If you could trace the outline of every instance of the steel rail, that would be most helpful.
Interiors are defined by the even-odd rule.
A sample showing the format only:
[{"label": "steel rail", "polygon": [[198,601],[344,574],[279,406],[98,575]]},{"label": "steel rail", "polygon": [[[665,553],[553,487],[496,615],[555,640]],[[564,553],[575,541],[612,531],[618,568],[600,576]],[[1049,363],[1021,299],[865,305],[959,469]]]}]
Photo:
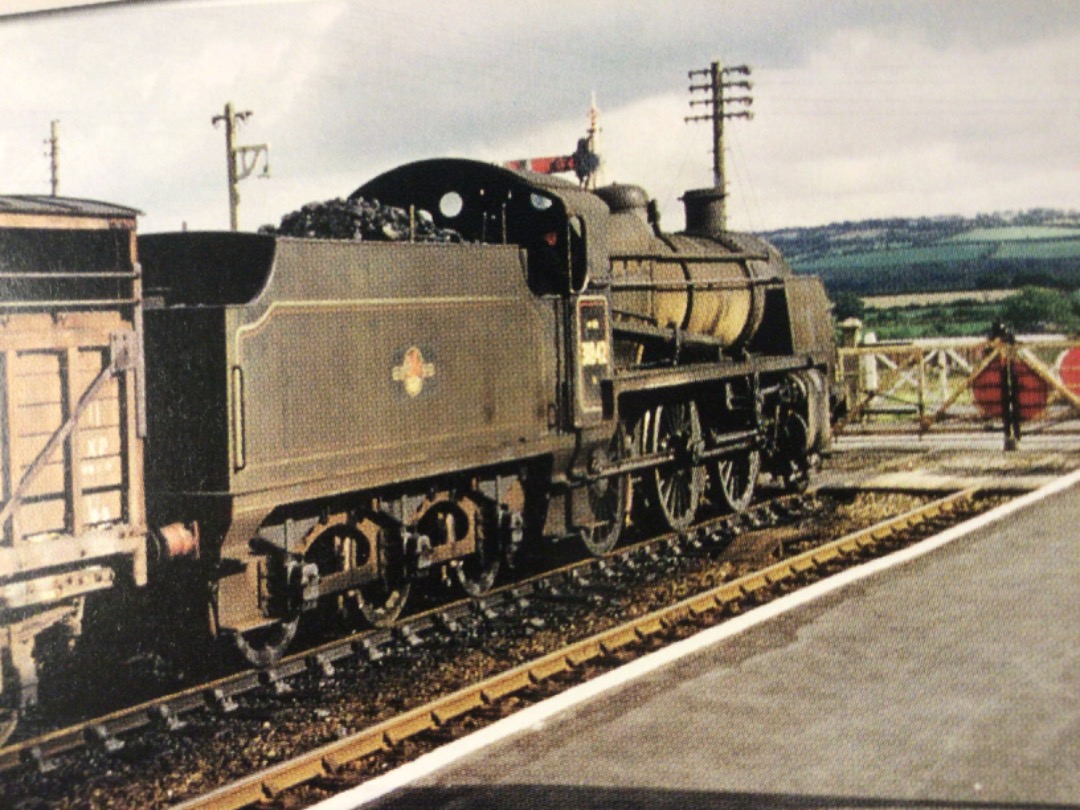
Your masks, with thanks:
[{"label": "steel rail", "polygon": [[954,510],[972,501],[981,489],[972,487],[863,529],[640,617],[458,691],[403,714],[177,805],[178,810],[233,810],[276,798],[283,792],[317,778],[333,776],[347,764],[374,754],[390,750],[405,740],[446,725],[449,721],[515,694],[589,662],[645,640],[682,623],[717,610],[784,580],[789,580],[841,558],[853,556],[891,536]]},{"label": "steel rail", "polygon": [[[54,757],[91,745],[114,750],[123,746],[121,736],[153,726],[169,729],[181,727],[183,715],[205,707],[226,715],[235,706],[234,699],[258,688],[274,687],[305,671],[333,666],[334,662],[351,657],[374,661],[384,656],[382,648],[397,640],[413,646],[419,634],[432,627],[446,626],[470,612],[483,615],[522,598],[539,595],[545,588],[577,574],[593,571],[599,566],[630,558],[648,548],[660,548],[678,539],[681,533],[669,532],[619,547],[604,557],[586,557],[503,585],[482,597],[461,599],[401,618],[394,628],[366,630],[288,655],[271,667],[242,671],[57,730],[0,749],[0,775],[31,762],[46,770]],[[708,518],[682,532],[686,536],[709,536],[729,527],[759,523],[763,516],[802,502],[802,495],[782,497],[757,504],[746,512]]]}]

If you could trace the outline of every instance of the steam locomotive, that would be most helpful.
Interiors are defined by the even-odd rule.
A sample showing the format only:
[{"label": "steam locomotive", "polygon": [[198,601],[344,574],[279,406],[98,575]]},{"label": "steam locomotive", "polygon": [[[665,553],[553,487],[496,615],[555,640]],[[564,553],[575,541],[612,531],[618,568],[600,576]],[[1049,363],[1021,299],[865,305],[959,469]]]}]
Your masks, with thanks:
[{"label": "steam locomotive", "polygon": [[[449,242],[422,242],[409,227],[380,242],[244,233],[179,233],[142,236],[134,246],[134,211],[71,201],[72,211],[21,224],[0,216],[0,236],[34,234],[38,252],[63,258],[0,273],[6,288],[0,336],[6,387],[0,412],[4,442],[0,612],[4,628],[4,696],[12,713],[34,701],[34,640],[49,630],[77,636],[84,599],[119,582],[153,591],[182,570],[197,571],[190,598],[210,608],[187,611],[258,666],[283,654],[304,615],[329,610],[385,627],[399,616],[418,581],[437,576],[476,596],[494,586],[502,568],[546,537],[576,538],[594,555],[613,549],[627,525],[648,522],[676,531],[689,527],[704,503],[731,510],[745,509],[761,475],[800,488],[830,440],[829,414],[835,349],[829,303],[817,278],[796,276],[766,241],[718,229],[721,196],[711,189],[686,193],[686,232],[666,235],[644,190],[621,184],[589,192],[566,181],[462,159],[440,159],[397,167],[359,188],[350,199],[376,200],[456,236]],[[50,426],[27,439],[19,409],[49,398]],[[70,234],[112,245],[85,271]]]}]

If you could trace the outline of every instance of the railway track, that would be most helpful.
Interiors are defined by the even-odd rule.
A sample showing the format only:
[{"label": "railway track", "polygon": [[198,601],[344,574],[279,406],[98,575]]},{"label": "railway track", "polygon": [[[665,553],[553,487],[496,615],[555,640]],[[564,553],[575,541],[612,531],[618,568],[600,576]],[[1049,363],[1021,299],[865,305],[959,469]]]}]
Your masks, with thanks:
[{"label": "railway track", "polygon": [[28,739],[0,750],[0,775],[30,764],[40,770],[48,770],[57,756],[92,747],[106,753],[119,751],[125,738],[146,729],[178,730],[189,713],[206,710],[223,715],[231,713],[240,697],[259,690],[286,694],[291,682],[311,674],[324,675],[334,672],[335,665],[347,660],[373,664],[401,652],[418,648],[434,635],[459,632],[468,623],[528,612],[531,607],[575,600],[569,591],[595,576],[606,577],[615,569],[634,573],[644,564],[663,565],[665,552],[675,549],[675,558],[712,553],[742,533],[798,519],[810,510],[808,497],[795,495],[759,503],[745,513],[708,518],[684,533],[667,533],[618,548],[603,558],[580,558],[501,587],[481,598],[462,598],[404,617],[391,629],[373,629],[340,638],[287,656],[273,666],[241,671]]},{"label": "railway track", "polygon": [[[378,773],[513,712],[517,706],[526,705],[576,685],[651,650],[680,639],[771,598],[817,580],[867,556],[876,556],[934,533],[976,512],[979,491],[971,489],[956,493],[844,537],[798,552],[776,563],[631,620],[363,730],[179,805],[182,810],[243,808],[255,804],[288,807],[305,806],[305,799],[285,800],[298,787],[317,782],[322,793],[346,789]],[[404,757],[402,749],[411,742],[411,751]],[[473,717],[476,712],[484,716],[478,723]]]},{"label": "railway track", "polygon": [[554,653],[547,653],[461,688],[428,704],[380,720],[314,749],[300,758],[260,769],[190,801],[185,807],[241,807],[312,782],[324,787],[364,780],[362,774],[345,776],[350,761],[363,760],[361,771],[377,770],[409,751],[451,739],[502,715],[516,704],[590,677],[649,646],[687,635],[772,594],[826,574],[853,559],[904,543],[904,536],[922,536],[982,508],[974,490],[954,495],[832,542],[800,550],[811,541],[782,524],[800,521],[811,510],[807,498],[768,503],[746,516],[713,521],[682,535],[668,535],[623,549],[613,557],[579,562],[500,590],[486,599],[454,604],[412,617],[393,630],[360,635],[289,658],[270,670],[242,673],[1,751],[0,772],[31,767],[46,774],[63,753],[86,747],[89,757],[117,756],[131,736],[141,733],[171,734],[183,730],[186,717],[198,711],[228,718],[243,694],[288,694],[293,679],[333,677],[335,666],[357,660],[375,665],[402,650],[422,648],[426,638],[474,632],[470,626],[513,614],[528,625],[554,606],[580,604],[603,594],[611,581],[620,576],[655,578],[666,560],[713,554],[741,530],[771,525],[775,528],[755,533],[762,549],[787,545],[787,556],[781,561],[698,592],[627,622],[587,636]]}]

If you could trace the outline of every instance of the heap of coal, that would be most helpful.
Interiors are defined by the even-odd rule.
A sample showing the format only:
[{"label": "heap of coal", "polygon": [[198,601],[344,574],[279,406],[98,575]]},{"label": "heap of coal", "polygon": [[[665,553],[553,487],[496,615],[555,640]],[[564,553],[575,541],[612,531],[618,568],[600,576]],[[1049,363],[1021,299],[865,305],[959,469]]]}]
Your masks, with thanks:
[{"label": "heap of coal", "polygon": [[260,233],[284,236],[362,241],[405,241],[447,243],[464,241],[456,230],[437,228],[430,213],[424,210],[416,210],[411,218],[408,210],[357,197],[346,200],[339,199],[306,204],[300,210],[284,215],[279,226],[266,225],[260,228]]}]

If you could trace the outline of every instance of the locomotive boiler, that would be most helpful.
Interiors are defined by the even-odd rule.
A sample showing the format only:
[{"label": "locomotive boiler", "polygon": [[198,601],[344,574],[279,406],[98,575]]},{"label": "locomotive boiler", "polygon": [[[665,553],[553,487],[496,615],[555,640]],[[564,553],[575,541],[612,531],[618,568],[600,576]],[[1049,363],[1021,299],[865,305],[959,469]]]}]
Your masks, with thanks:
[{"label": "locomotive boiler", "polygon": [[286,649],[302,617],[330,611],[384,625],[398,617],[415,582],[432,577],[457,582],[471,595],[485,592],[522,547],[550,536],[579,538],[593,554],[610,551],[627,525],[649,521],[677,531],[690,526],[703,501],[735,511],[746,506],[762,473],[792,487],[800,486],[829,438],[828,412],[834,348],[828,303],[819,280],[795,276],[774,249],[761,240],[715,229],[715,194],[688,192],[686,232],[665,235],[643,190],[626,185],[589,192],[566,182],[461,159],[409,163],[358,188],[352,199],[377,200],[460,236],[453,244],[422,244],[397,231],[389,243],[262,234],[165,234],[140,238],[145,287],[148,520],[163,548],[197,561],[214,628],[255,664],[270,662]]}]

